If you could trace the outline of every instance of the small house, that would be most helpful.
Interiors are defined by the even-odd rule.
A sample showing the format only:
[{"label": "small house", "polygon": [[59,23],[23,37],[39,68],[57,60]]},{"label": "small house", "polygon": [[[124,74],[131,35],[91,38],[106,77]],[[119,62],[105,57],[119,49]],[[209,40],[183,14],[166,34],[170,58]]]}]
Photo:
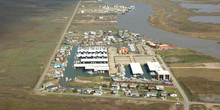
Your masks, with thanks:
[{"label": "small house", "polygon": [[79,94],[80,92],[81,94],[82,90],[81,88],[77,88],[76,90]]},{"label": "small house", "polygon": [[131,88],[136,88],[137,86],[138,85],[133,83],[128,86]]},{"label": "small house", "polygon": [[115,95],[118,95],[118,90],[112,90],[111,93]]},{"label": "small house", "polygon": [[95,91],[91,88],[87,88],[86,90],[85,88],[85,93],[90,94]]},{"label": "small house", "polygon": [[67,89],[63,87],[58,87],[58,91],[63,92]]},{"label": "small house", "polygon": [[148,85],[147,89],[150,90],[151,90],[155,89],[155,85]]},{"label": "small house", "polygon": [[163,97],[167,97],[167,91],[162,91],[164,92],[161,92],[160,96]]},{"label": "small house", "polygon": [[95,90],[93,95],[100,96],[103,94],[103,90],[98,89],[96,90]]},{"label": "small house", "polygon": [[156,87],[157,92],[158,91],[163,91],[164,90],[164,86],[158,85]]},{"label": "small house", "polygon": [[112,82],[111,85],[113,87],[118,87],[119,85],[120,84],[116,82]]},{"label": "small house", "polygon": [[175,91],[168,94],[172,97],[177,97],[178,96],[176,92],[177,91]]},{"label": "small house", "polygon": [[157,95],[157,93],[155,92],[148,92],[144,95],[147,97],[156,97]]},{"label": "small house", "polygon": [[46,89],[51,86],[52,86],[56,85],[51,82],[47,82],[43,84],[43,88]]},{"label": "small house", "polygon": [[62,63],[55,63],[54,66],[54,68],[61,68],[62,67]]},{"label": "small house", "polygon": [[132,96],[139,97],[140,96],[138,92],[139,91],[131,91],[130,96]]},{"label": "small house", "polygon": [[128,84],[126,83],[122,83],[121,86],[123,88],[127,88],[128,86]]}]

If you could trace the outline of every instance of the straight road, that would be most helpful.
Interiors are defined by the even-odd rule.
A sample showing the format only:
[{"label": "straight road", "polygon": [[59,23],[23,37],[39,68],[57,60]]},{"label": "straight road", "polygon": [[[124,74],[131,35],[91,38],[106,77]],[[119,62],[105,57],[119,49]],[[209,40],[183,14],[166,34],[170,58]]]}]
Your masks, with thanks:
[{"label": "straight road", "polygon": [[73,18],[74,18],[77,11],[81,2],[81,0],[80,0],[77,5],[75,9],[74,8],[73,13],[68,23],[67,24],[66,28],[65,28],[63,33],[54,51],[49,60],[48,65],[47,63],[46,67],[43,72],[36,85],[35,86],[34,91],[37,93],[35,94],[40,94],[42,93],[38,90],[41,84],[44,79],[47,72],[54,57],[56,53],[59,48],[59,47],[62,42],[63,38],[64,38],[67,31],[72,22]]},{"label": "straight road", "polygon": [[188,98],[184,92],[175,78],[169,69],[164,62],[160,55],[157,55],[157,56],[162,63],[164,67],[167,71],[169,71],[170,74],[174,84],[178,89],[184,99],[184,103],[183,101],[184,106],[184,110],[189,110],[189,102]]}]

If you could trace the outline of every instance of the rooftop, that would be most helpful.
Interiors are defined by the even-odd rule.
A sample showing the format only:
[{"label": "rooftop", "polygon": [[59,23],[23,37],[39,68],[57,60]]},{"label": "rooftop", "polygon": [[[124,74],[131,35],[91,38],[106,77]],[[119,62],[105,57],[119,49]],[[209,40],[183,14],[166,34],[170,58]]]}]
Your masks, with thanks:
[{"label": "rooftop", "polygon": [[144,74],[144,73],[141,67],[140,63],[130,63],[130,66],[133,74]]}]

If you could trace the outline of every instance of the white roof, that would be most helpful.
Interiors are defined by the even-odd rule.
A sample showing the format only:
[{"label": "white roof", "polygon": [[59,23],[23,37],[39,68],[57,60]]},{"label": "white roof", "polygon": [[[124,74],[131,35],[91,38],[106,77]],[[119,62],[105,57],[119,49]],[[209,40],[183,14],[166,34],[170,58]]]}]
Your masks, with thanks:
[{"label": "white roof", "polygon": [[150,71],[155,71],[160,75],[169,75],[169,72],[165,70],[163,70],[163,69],[159,63],[160,62],[147,62],[148,67]]},{"label": "white roof", "polygon": [[107,62],[109,60],[107,58],[101,59],[93,59],[89,58],[91,59],[81,59],[81,62]]},{"label": "white roof", "polygon": [[144,73],[141,67],[140,63],[130,63],[130,66],[133,74],[144,74]]},{"label": "white roof", "polygon": [[90,46],[88,47],[78,47],[77,53],[78,52],[107,52],[107,47],[103,46]]},{"label": "white roof", "polygon": [[163,71],[157,71],[158,75],[169,75],[169,72],[165,70],[161,70]]},{"label": "white roof", "polygon": [[98,70],[109,70],[109,68],[108,64],[74,64],[74,67],[84,67],[86,69],[92,69],[97,71]]},{"label": "white roof", "polygon": [[160,62],[147,62],[148,67],[150,71],[162,71],[163,69],[159,63]]}]

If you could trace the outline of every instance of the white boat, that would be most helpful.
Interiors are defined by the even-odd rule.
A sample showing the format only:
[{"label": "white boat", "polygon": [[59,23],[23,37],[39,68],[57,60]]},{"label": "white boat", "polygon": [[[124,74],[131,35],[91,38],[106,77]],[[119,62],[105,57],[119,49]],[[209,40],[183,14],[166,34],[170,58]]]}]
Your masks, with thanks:
[{"label": "white boat", "polygon": [[91,71],[87,71],[87,73],[91,74],[95,74]]},{"label": "white boat", "polygon": [[61,74],[61,77],[63,77],[63,74]]},{"label": "white boat", "polygon": [[133,9],[135,9],[135,6],[129,6]]},{"label": "white boat", "polygon": [[126,72],[125,73],[126,70],[124,66],[124,65],[121,64],[120,66],[120,70],[121,76],[125,76]]},{"label": "white boat", "polygon": [[68,81],[68,77],[66,77],[65,81]]}]

